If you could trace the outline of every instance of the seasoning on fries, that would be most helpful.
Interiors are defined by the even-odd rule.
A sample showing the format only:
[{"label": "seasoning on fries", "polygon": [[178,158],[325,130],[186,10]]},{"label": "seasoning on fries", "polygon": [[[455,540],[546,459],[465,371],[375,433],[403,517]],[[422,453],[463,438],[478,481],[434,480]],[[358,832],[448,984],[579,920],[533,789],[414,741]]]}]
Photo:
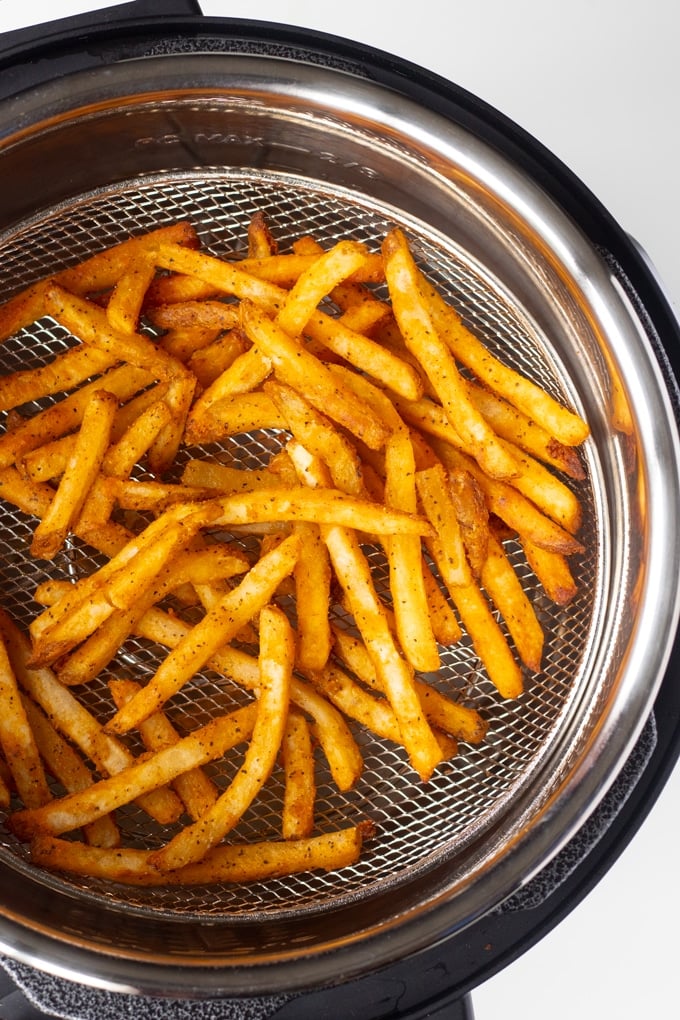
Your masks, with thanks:
[{"label": "seasoning on fries", "polygon": [[[402,229],[390,230],[378,252],[348,239],[325,248],[304,236],[283,253],[263,214],[249,222],[246,258],[224,258],[203,249],[194,224],[170,224],[120,243],[25,289],[0,306],[0,342],[48,314],[72,335],[72,344],[47,364],[0,377],[0,407],[9,416],[0,443],[0,495],[34,524],[28,551],[51,571],[33,595],[40,608],[26,632],[0,609],[0,798],[11,832],[28,843],[36,866],[142,886],[251,881],[313,869],[334,870],[356,864],[366,840],[378,838],[369,819],[351,819],[332,832],[316,810],[319,760],[342,793],[369,779],[356,733],[398,745],[418,781],[426,783],[443,761],[484,740],[489,724],[477,710],[431,682],[446,647],[467,639],[499,698],[519,698],[528,673],[541,671],[544,631],[504,545],[511,538],[550,601],[565,607],[578,590],[567,558],[580,551],[581,507],[570,483],[584,478],[577,447],[589,436],[587,422],[489,352],[421,271]],[[271,460],[255,467],[213,456],[213,445],[260,429],[270,433]],[[229,707],[207,719],[199,698],[173,722],[175,698],[198,694],[207,669],[234,695]],[[279,798],[277,830],[245,843],[238,833],[242,818],[261,798]],[[116,675],[117,655],[131,637],[154,646],[157,661],[149,677]],[[76,580],[59,572],[60,552],[74,539],[96,550],[98,567]],[[147,846],[128,845],[121,813],[134,803],[156,820]],[[109,709],[93,714],[86,694],[101,691]],[[385,565],[379,583],[372,563]]]}]

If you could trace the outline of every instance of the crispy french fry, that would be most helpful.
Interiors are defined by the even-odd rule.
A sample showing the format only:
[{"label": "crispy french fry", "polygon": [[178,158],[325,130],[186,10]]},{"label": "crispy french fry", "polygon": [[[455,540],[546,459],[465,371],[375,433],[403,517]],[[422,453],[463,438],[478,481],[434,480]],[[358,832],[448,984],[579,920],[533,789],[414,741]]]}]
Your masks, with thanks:
[{"label": "crispy french fry", "polygon": [[[36,703],[25,694],[22,698],[26,715],[41,755],[51,773],[63,786],[67,792],[73,792],[90,787],[95,781],[95,777],[73,746],[62,737]],[[120,833],[113,815],[102,815],[99,819],[84,827],[84,835],[88,843],[98,846],[112,848],[120,845]]]},{"label": "crispy french fry", "polygon": [[544,638],[542,627],[515,571],[508,559],[502,544],[490,533],[487,555],[481,577],[484,588],[504,619],[521,660],[528,669],[534,672],[540,672]]},{"label": "crispy french fry", "polygon": [[544,549],[524,537],[522,544],[530,567],[541,583],[547,595],[556,605],[565,606],[569,604],[577,594],[577,587],[568,562],[565,556],[559,553]]},{"label": "crispy french fry", "polygon": [[458,360],[469,368],[487,386],[525,414],[529,418],[541,424],[557,441],[569,446],[579,445],[589,436],[589,429],[586,422],[576,413],[564,407],[537,385],[494,358],[484,344],[465,327],[460,317],[444,300],[434,287],[419,273],[419,287],[435,326]]},{"label": "crispy french fry", "polygon": [[[312,688],[297,677],[293,677],[291,685],[291,697],[295,705],[311,717],[313,731],[328,761],[334,781],[340,790],[346,791],[352,789],[362,772],[363,762],[359,749],[342,716],[329,702],[319,696]],[[259,676],[257,660],[242,650],[229,646],[224,646],[208,659],[208,666],[253,693],[258,690]],[[136,626],[136,632],[148,639],[174,649],[190,630],[189,625],[155,608],[146,613]]]},{"label": "crispy french fry", "polygon": [[524,686],[521,670],[513,656],[507,641],[489,606],[488,602],[476,584],[472,583],[466,586],[458,586],[450,590],[450,594],[475,650],[499,694],[506,699],[516,698],[522,693]]},{"label": "crispy french fry", "polygon": [[300,669],[320,669],[326,664],[331,648],[331,637],[329,615],[331,572],[327,551],[317,524],[313,522],[298,522],[295,526],[295,531],[300,537],[300,554],[294,570],[298,643],[296,661]]},{"label": "crispy french fry", "polygon": [[116,282],[106,307],[106,316],[112,328],[126,335],[137,331],[145,294],[156,273],[156,269],[152,254],[146,252],[131,256],[125,269]]},{"label": "crispy french fry", "polygon": [[160,872],[152,863],[153,851],[128,848],[111,851],[49,836],[36,837],[31,846],[32,861],[50,870],[62,871],[136,885],[184,885],[216,883],[245,883],[317,869],[334,871],[353,864],[358,860],[363,840],[372,829],[360,825],[308,838],[280,842],[238,843],[215,847],[199,862],[171,871]]},{"label": "crispy french fry", "polygon": [[82,345],[78,345],[58,354],[52,361],[38,367],[14,372],[0,378],[0,410],[7,410],[38,399],[74,388],[93,376],[110,368],[116,361],[109,355]]},{"label": "crispy french fry", "polygon": [[386,508],[367,500],[349,496],[333,488],[311,490],[303,485],[285,490],[275,487],[231,495],[215,497],[214,504],[219,509],[213,525],[226,527],[263,521],[293,521],[300,520],[315,521],[320,524],[339,524],[359,531],[376,534],[405,534],[426,535],[431,532],[430,524],[420,516]]},{"label": "crispy french fry", "polygon": [[281,413],[294,437],[313,454],[321,459],[328,466],[334,486],[349,495],[362,496],[364,492],[361,475],[361,462],[356,450],[340,431],[319,411],[308,402],[302,394],[288,386],[274,381],[264,384],[264,390],[271,398]]},{"label": "crispy french fry", "polygon": [[[470,743],[479,744],[487,733],[488,725],[477,710],[463,705],[441,692],[436,688],[422,680],[416,678],[416,689],[423,708],[430,722],[446,733]],[[338,626],[333,629],[334,647],[342,662],[361,680],[372,688],[379,689],[380,685],[377,673],[365,644],[358,638]]]},{"label": "crispy french fry", "polygon": [[282,758],[285,780],[284,801],[282,811],[282,834],[284,839],[291,840],[310,837],[314,827],[314,813],[316,790],[314,757],[310,727],[304,715],[292,708],[288,714],[282,745]]},{"label": "crispy french fry", "polygon": [[127,704],[117,711],[106,727],[108,732],[122,734],[135,727],[160,707],[204,666],[218,649],[227,642],[258,612],[268,603],[282,578],[288,576],[294,568],[299,554],[299,536],[291,535],[254,565],[236,588],[225,595],[189,633],[161,664],[151,680]]},{"label": "crispy french fry", "polygon": [[154,752],[86,788],[52,801],[40,808],[19,810],[12,815],[10,822],[12,829],[19,838],[26,839],[38,834],[60,835],[85,825],[142,796],[163,787],[181,774],[208,763],[249,738],[255,719],[254,706],[246,706],[227,715],[218,717],[175,743]]},{"label": "crispy french fry", "polygon": [[104,390],[94,393],[87,404],[77,439],[49,509],[34,532],[31,548],[31,554],[37,558],[52,559],[61,548],[83,506],[88,493],[100,469],[109,444],[110,433],[117,404],[116,399],[111,393]]},{"label": "crispy french fry", "polygon": [[20,694],[13,666],[9,656],[4,635],[0,632],[0,746],[19,794],[24,803],[33,808],[52,800],[40,755]]},{"label": "crispy french fry", "polygon": [[261,619],[259,663],[260,667],[260,689],[257,702],[257,712],[252,736],[242,766],[227,789],[209,811],[198,820],[184,829],[151,857],[152,863],[162,871],[175,869],[199,860],[233,828],[261,789],[271,773],[284,736],[288,712],[291,680],[295,653],[293,632],[283,611],[269,605],[262,610]]},{"label": "crispy french fry", "polygon": [[[36,668],[30,664],[31,648],[27,638],[4,612],[0,611],[0,627],[16,677],[20,685],[41,707],[56,728],[69,739],[105,774],[115,774],[134,762],[132,754],[120,741],[106,733],[101,724],[57,679],[52,671],[46,667]],[[162,824],[172,824],[182,812],[182,804],[173,792],[164,787],[138,798],[137,802],[153,817]]]},{"label": "crispy french fry", "polygon": [[448,476],[443,466],[440,464],[420,471],[416,475],[416,485],[427,516],[436,532],[427,541],[441,576],[449,589],[470,584],[472,579],[471,573],[454,504],[450,493]]},{"label": "crispy french fry", "polygon": [[388,234],[383,243],[385,271],[395,316],[407,346],[418,359],[439,397],[453,427],[473,451],[475,458],[489,475],[500,478],[512,477],[516,472],[514,458],[503,448],[494,432],[469,400],[454,359],[445,343],[439,337],[417,286],[418,273],[404,234],[396,228]]},{"label": "crispy french fry", "polygon": [[248,336],[271,361],[278,378],[303,393],[313,405],[363,440],[370,448],[378,449],[383,446],[389,431],[376,415],[348,389],[339,385],[322,363],[307,351],[301,343],[284,332],[278,325],[256,306],[249,302],[242,302],[241,309],[243,326]]}]

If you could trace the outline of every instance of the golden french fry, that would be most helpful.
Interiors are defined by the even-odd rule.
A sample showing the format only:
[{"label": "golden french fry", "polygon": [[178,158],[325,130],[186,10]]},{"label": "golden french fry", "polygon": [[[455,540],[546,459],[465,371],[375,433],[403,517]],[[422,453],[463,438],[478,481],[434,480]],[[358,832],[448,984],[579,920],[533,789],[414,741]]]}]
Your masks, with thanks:
[{"label": "golden french fry", "polygon": [[[71,744],[62,737],[36,703],[25,694],[22,699],[28,720],[41,756],[51,773],[68,792],[73,792],[90,787],[95,781],[93,774]],[[102,815],[99,819],[84,827],[84,834],[87,842],[93,845],[112,848],[120,845],[120,833],[113,815]]]},{"label": "golden french fry", "polygon": [[300,555],[294,570],[298,640],[296,663],[302,669],[320,669],[326,664],[331,648],[331,637],[329,616],[331,572],[327,551],[317,524],[313,522],[298,522],[295,526],[295,531],[300,537]]},{"label": "golden french fry", "polygon": [[[489,726],[476,709],[462,705],[421,679],[416,678],[416,689],[423,708],[431,724],[459,739],[476,745],[483,740]],[[337,626],[333,628],[334,646],[342,662],[363,682],[375,689],[380,689],[378,676],[365,644],[358,638]]]},{"label": "golden french fry", "polygon": [[356,863],[359,858],[363,841],[373,831],[371,825],[360,825],[304,839],[230,844],[216,847],[207,853],[202,861],[168,872],[161,872],[151,863],[154,851],[129,848],[112,851],[50,836],[35,837],[31,845],[31,855],[34,863],[49,869],[136,885],[150,886],[253,882],[313,870],[334,871]]},{"label": "golden french fry", "polygon": [[499,479],[492,479],[479,470],[473,460],[449,446],[434,440],[433,445],[447,468],[466,470],[472,474],[483,492],[489,511],[495,514],[523,539],[529,539],[542,548],[569,555],[583,551],[583,547],[579,541],[559,524],[548,517],[512,485]]},{"label": "golden french fry", "polygon": [[278,244],[262,211],[257,211],[250,218],[247,229],[248,245],[248,258],[262,258],[276,255],[278,251]]},{"label": "golden french fry", "polygon": [[375,591],[369,567],[354,533],[336,525],[322,525],[321,529],[337,577],[344,590],[356,622],[371,655],[385,693],[398,719],[402,743],[415,770],[425,782],[441,761],[441,751],[423,713],[415,691],[412,667],[406,663],[394,642],[383,607]]},{"label": "golden french fry", "polygon": [[247,348],[247,342],[239,329],[234,329],[216,338],[213,342],[192,353],[187,362],[187,366],[202,388],[206,390]]},{"label": "golden french fry", "polygon": [[289,575],[295,567],[299,553],[299,537],[293,534],[255,564],[237,587],[226,594],[189,633],[161,664],[152,678],[127,704],[117,711],[106,727],[108,732],[122,734],[135,727],[160,707],[203,667],[217,650],[239,631],[241,627],[266,605],[276,590],[281,579]]},{"label": "golden french fry", "polygon": [[19,794],[24,803],[36,808],[52,799],[38,748],[21,698],[13,666],[9,655],[4,636],[0,631],[0,743],[6,762]]},{"label": "golden french fry", "polygon": [[102,466],[104,473],[117,478],[127,478],[136,464],[149,449],[159,433],[171,421],[171,411],[166,401],[162,399],[155,401],[132,422],[117,441],[110,446],[105,455]]},{"label": "golden french fry", "polygon": [[540,547],[524,537],[522,543],[528,564],[542,585],[549,598],[556,604],[560,606],[567,606],[577,594],[577,587],[567,559],[564,555]]},{"label": "golden french fry", "polygon": [[514,658],[505,636],[495,618],[485,597],[476,585],[473,583],[466,586],[458,586],[450,590],[450,594],[475,650],[483,664],[489,677],[501,696],[506,699],[516,698],[522,693],[524,686],[521,670]]},{"label": "golden french fry", "polygon": [[[295,705],[311,717],[313,731],[327,759],[335,783],[340,790],[345,791],[352,789],[362,772],[363,760],[355,740],[340,713],[326,700],[318,696],[312,688],[297,677],[293,677],[291,685],[291,697]],[[259,676],[257,660],[242,650],[229,646],[223,646],[208,659],[209,668],[233,680],[236,684],[254,692],[258,690]],[[155,608],[146,613],[136,626],[136,632],[148,639],[174,649],[190,630],[189,625]]]},{"label": "golden french fry", "polygon": [[181,478],[182,484],[190,487],[214,489],[224,493],[250,492],[263,488],[269,488],[279,485],[283,488],[288,484],[286,479],[281,477],[268,468],[260,470],[234,467],[198,457],[186,461]]},{"label": "golden french fry", "polygon": [[156,273],[156,269],[152,254],[144,252],[131,256],[125,269],[116,281],[106,307],[106,316],[113,329],[125,334],[137,332],[140,316],[146,292]]},{"label": "golden french fry", "polygon": [[427,535],[432,529],[423,517],[384,507],[368,500],[349,496],[333,488],[312,490],[303,485],[285,490],[277,487],[216,497],[212,503],[219,509],[213,525],[227,527],[249,523],[305,520],[325,524],[336,524],[372,534],[404,534]]},{"label": "golden french fry", "polygon": [[487,556],[489,527],[489,512],[481,489],[471,473],[461,470],[448,471],[448,488],[459,525],[465,551],[474,577],[479,578]]},{"label": "golden french fry", "polygon": [[183,366],[155,344],[150,338],[140,333],[123,333],[110,326],[105,311],[94,304],[69,292],[55,283],[47,287],[45,294],[46,309],[57,321],[82,341],[133,366],[149,372],[158,379],[169,380],[177,378],[186,371]]},{"label": "golden french fry", "polygon": [[388,234],[383,243],[385,271],[394,313],[407,346],[420,362],[438,396],[453,427],[473,451],[475,458],[491,477],[510,478],[517,472],[514,459],[502,446],[492,429],[470,401],[451,352],[438,334],[417,286],[418,272],[404,235],[396,228]]},{"label": "golden french fry", "polygon": [[[53,672],[46,667],[36,668],[30,664],[31,648],[29,640],[5,613],[0,610],[0,627],[16,677],[20,685],[40,706],[57,729],[70,740],[105,774],[113,774],[122,770],[134,761],[132,754],[120,741],[106,733],[101,724],[57,679]],[[171,790],[164,787],[137,799],[138,803],[161,824],[171,824],[181,815],[182,804]]]},{"label": "golden french fry", "polygon": [[261,429],[284,429],[287,423],[268,395],[262,392],[246,393],[219,404],[214,410],[214,414],[208,411],[197,420],[193,419],[188,423],[185,440],[188,445],[217,442],[230,436],[252,432]]},{"label": "golden french fry", "polygon": [[81,426],[71,456],[68,461],[49,509],[35,530],[31,546],[32,555],[40,559],[52,559],[61,548],[82,508],[88,493],[100,469],[109,444],[110,433],[117,404],[116,398],[109,392],[103,390],[94,392],[85,409]]},{"label": "golden french fry", "polygon": [[371,449],[379,449],[383,446],[389,431],[376,415],[349,390],[341,385],[330,373],[327,367],[305,349],[299,341],[285,333],[268,315],[251,302],[241,302],[242,324],[251,341],[270,359],[278,378],[304,394],[314,406],[364,441]]},{"label": "golden french fry", "polygon": [[329,419],[313,406],[297,390],[275,381],[264,384],[264,389],[281,413],[294,437],[313,454],[321,459],[328,466],[334,486],[347,494],[361,496],[364,492],[361,476],[361,464],[359,456],[351,444]]},{"label": "golden french fry", "polygon": [[0,410],[4,411],[38,399],[74,388],[93,376],[107,370],[115,363],[115,359],[104,353],[82,345],[78,345],[59,354],[50,362],[35,368],[13,372],[0,378]]},{"label": "golden french fry", "polygon": [[484,588],[505,621],[520,658],[526,667],[534,672],[540,672],[544,639],[543,630],[537,618],[535,611],[524,590],[518,576],[508,559],[502,545],[493,534],[489,534],[488,552],[481,578]]},{"label": "golden french fry", "polygon": [[66,795],[39,808],[19,810],[10,817],[9,823],[14,833],[21,839],[28,839],[37,834],[58,835],[79,828],[144,795],[164,787],[179,775],[222,756],[226,751],[249,738],[255,719],[254,706],[246,706],[228,715],[218,717],[175,743],[146,755],[140,760],[84,789]]},{"label": "golden french fry", "polygon": [[472,579],[454,503],[450,493],[448,476],[443,466],[439,464],[416,472],[416,485],[427,516],[436,532],[427,541],[440,574],[448,588],[469,585]]},{"label": "golden french fry", "polygon": [[44,409],[0,437],[0,467],[9,466],[29,452],[78,428],[85,410],[93,393],[102,390],[108,391],[120,400],[126,400],[153,380],[146,371],[127,365],[122,365],[114,368],[95,381],[85,385],[68,397]]},{"label": "golden french fry", "polygon": [[259,792],[271,773],[285,733],[295,652],[293,632],[285,614],[276,607],[266,606],[261,613],[259,665],[260,663],[260,688],[257,701],[257,713],[252,735],[243,764],[227,789],[209,811],[198,820],[185,828],[151,857],[152,863],[162,871],[175,869],[199,860],[235,826]]},{"label": "golden french fry", "polygon": [[131,260],[143,253],[152,251],[159,243],[173,243],[197,248],[199,242],[195,228],[189,222],[180,221],[134,236],[98,252],[73,266],[60,271],[55,278],[61,286],[78,295],[106,291],[112,288],[127,268]]},{"label": "golden french fry", "polygon": [[560,404],[539,386],[503,364],[491,354],[487,347],[465,327],[459,315],[448,305],[434,287],[419,274],[418,284],[435,326],[458,360],[475,374],[479,380],[520,410],[529,418],[539,423],[560,442],[568,446],[580,445],[589,435],[588,425],[579,415]]},{"label": "golden french fry", "polygon": [[282,811],[282,834],[284,839],[291,840],[309,837],[314,829],[314,813],[316,790],[314,757],[310,727],[304,715],[292,708],[288,714],[282,745],[282,758],[285,780],[284,801]]}]

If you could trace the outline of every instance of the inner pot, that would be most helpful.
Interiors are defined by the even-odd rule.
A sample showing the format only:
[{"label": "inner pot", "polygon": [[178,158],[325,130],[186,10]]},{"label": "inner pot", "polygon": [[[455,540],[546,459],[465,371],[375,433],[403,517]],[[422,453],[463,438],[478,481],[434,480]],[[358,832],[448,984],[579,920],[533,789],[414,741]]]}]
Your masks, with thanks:
[{"label": "inner pot", "polygon": [[[668,378],[660,361],[656,334],[620,271],[535,179],[469,128],[343,66],[324,66],[278,54],[200,52],[153,55],[66,76],[6,101],[0,111],[2,173],[0,298],[131,234],[183,218],[193,221],[207,250],[233,257],[245,253],[245,229],[252,213],[263,210],[283,251],[300,235],[311,234],[325,245],[349,236],[375,247],[394,224],[409,234],[419,264],[492,351],[583,414],[592,429],[581,455],[586,479],[573,485],[583,507],[583,555],[571,563],[580,593],[565,609],[550,604],[517,549],[510,553],[546,629],[545,665],[515,702],[500,700],[466,640],[445,654],[439,683],[482,712],[491,727],[481,747],[466,747],[425,785],[418,782],[397,749],[356,736],[366,748],[366,774],[348,796],[320,782],[322,826],[370,817],[379,832],[357,865],[337,873],[316,873],[242,887],[142,890],[37,872],[9,832],[3,830],[0,947],[8,955],[78,981],[113,989],[198,998],[295,990],[347,980],[450,938],[498,905],[545,866],[589,816],[614,780],[648,717],[667,662],[677,620],[678,532],[678,440]],[[26,559],[26,519],[4,508],[4,606],[25,623],[32,614],[31,593],[42,576]],[[43,322],[3,346],[3,372],[40,361],[64,343],[59,330]],[[243,437],[227,452],[254,467],[270,456],[276,437],[260,433]],[[143,675],[153,667],[153,651],[141,643],[126,650],[125,667]],[[74,543],[67,552],[74,575],[91,566],[90,551]],[[261,834],[267,819],[256,812],[245,824],[245,836]],[[207,700],[224,694],[208,675],[199,679]]]}]

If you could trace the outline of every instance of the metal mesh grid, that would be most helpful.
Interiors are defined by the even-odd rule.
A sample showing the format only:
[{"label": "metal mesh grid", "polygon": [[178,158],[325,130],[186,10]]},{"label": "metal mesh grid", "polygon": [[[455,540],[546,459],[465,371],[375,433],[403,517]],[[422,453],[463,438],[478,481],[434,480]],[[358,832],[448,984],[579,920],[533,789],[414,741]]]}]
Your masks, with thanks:
[{"label": "metal mesh grid", "polygon": [[[578,486],[584,511],[583,538],[588,553],[572,565],[581,593],[566,611],[549,602],[526,565],[519,547],[508,546],[515,564],[535,605],[545,631],[544,669],[540,675],[527,678],[526,692],[514,703],[500,701],[466,639],[443,653],[443,666],[435,682],[481,712],[490,722],[489,734],[480,748],[462,744],[458,757],[442,765],[428,784],[419,783],[400,750],[353,729],[366,757],[364,775],[351,794],[339,794],[320,758],[318,764],[317,830],[325,832],[368,816],[377,824],[379,836],[366,846],[360,862],[339,875],[307,874],[240,887],[148,891],[45,876],[44,881],[77,888],[135,910],[236,917],[320,908],[368,892],[426,865],[434,854],[462,852],[471,833],[488,824],[549,750],[578,691],[598,578],[596,512],[587,482]],[[311,233],[325,245],[348,236],[376,247],[396,218],[293,180],[214,172],[134,182],[106,193],[90,195],[40,218],[2,244],[2,284],[13,291],[127,236],[179,219],[193,220],[206,247],[217,254],[239,255],[244,252],[247,223],[254,210],[264,211],[283,251],[300,234]],[[468,313],[473,326],[494,351],[559,396],[565,389],[545,352],[545,339],[529,332],[526,323],[457,250],[442,247],[442,238],[419,234],[416,253],[438,286]],[[88,573],[98,561],[90,549],[74,539],[47,570],[26,558],[31,522],[3,506],[0,555],[4,605],[24,624],[38,611],[31,594],[37,584],[54,572]],[[58,325],[43,321],[7,343],[2,350],[2,372],[41,362],[67,341]],[[239,697],[230,683],[207,672],[171,701],[171,715],[178,726],[196,724],[197,703],[204,702],[207,713]],[[234,834],[238,839],[276,838],[281,785],[275,774],[266,795],[257,800]],[[224,456],[254,468],[265,463],[279,440],[263,432],[225,443]],[[142,679],[153,671],[162,651],[141,641],[129,641],[111,668]],[[167,840],[141,812],[121,811],[120,823],[128,838],[145,844]],[[83,693],[89,707],[109,715],[110,709],[104,676]],[[3,853],[22,859],[23,849],[2,829]],[[230,777],[214,767],[219,784]],[[413,236],[413,224],[402,224]]]}]

